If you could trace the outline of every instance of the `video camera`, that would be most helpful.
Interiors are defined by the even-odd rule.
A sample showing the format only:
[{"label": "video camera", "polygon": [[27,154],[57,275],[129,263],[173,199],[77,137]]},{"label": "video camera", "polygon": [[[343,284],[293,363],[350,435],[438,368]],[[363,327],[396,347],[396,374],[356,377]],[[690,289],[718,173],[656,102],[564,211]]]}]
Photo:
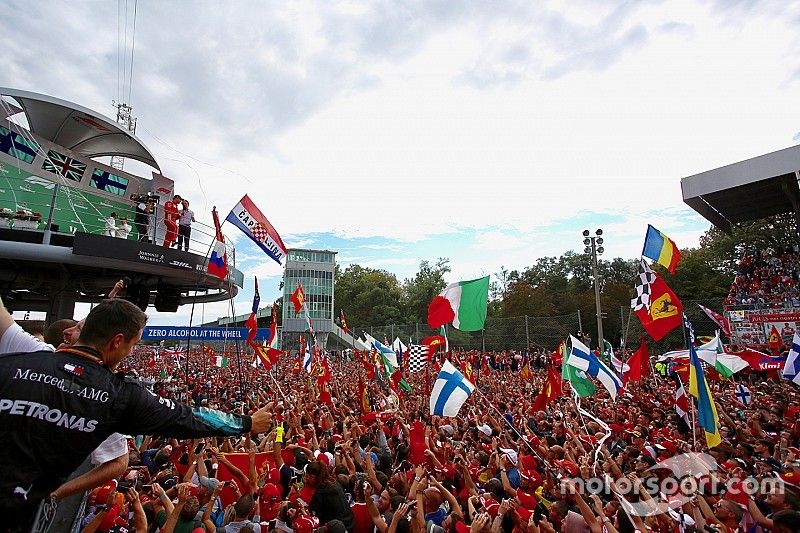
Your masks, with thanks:
[{"label": "video camera", "polygon": [[132,194],[129,198],[135,202],[139,202],[150,203],[148,202],[159,203],[160,201],[160,196],[156,195],[149,191],[145,194]]}]

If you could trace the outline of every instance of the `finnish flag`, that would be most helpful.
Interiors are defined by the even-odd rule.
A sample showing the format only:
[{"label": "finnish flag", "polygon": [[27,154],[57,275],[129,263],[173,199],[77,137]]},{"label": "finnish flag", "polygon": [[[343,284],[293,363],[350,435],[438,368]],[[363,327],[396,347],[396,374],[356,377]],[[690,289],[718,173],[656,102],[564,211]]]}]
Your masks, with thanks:
[{"label": "finnish flag", "polygon": [[460,408],[475,389],[475,386],[466,379],[461,372],[448,361],[445,362],[433,386],[430,401],[430,410],[432,415],[453,417],[456,416]]},{"label": "finnish flag", "polygon": [[567,361],[568,364],[581,370],[587,374],[599,380],[608,391],[614,401],[618,392],[622,387],[622,383],[615,373],[610,369],[591,352],[590,349],[570,334],[571,346],[570,356]]},{"label": "finnish flag", "polygon": [[800,334],[795,333],[793,339],[791,349],[785,362],[782,374],[784,378],[790,380],[800,386]]}]

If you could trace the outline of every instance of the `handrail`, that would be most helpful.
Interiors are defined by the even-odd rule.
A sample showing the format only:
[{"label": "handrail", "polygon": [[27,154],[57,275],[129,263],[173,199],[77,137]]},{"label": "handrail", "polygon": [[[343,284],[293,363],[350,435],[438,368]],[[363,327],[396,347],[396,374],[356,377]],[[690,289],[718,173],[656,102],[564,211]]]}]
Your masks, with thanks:
[{"label": "handrail", "polygon": [[[49,230],[55,233],[74,233],[78,231],[96,234],[107,234],[113,237],[143,240],[142,233],[146,233],[146,238],[151,242],[162,245],[166,233],[163,205],[157,204],[153,213],[146,215],[128,203],[130,199],[122,198],[116,202],[103,198],[102,202],[89,204],[84,191],[53,183],[54,188],[49,188],[39,191],[29,186],[23,178],[4,176],[0,184],[0,190],[6,184],[13,189],[0,196],[0,228],[27,230]],[[200,255],[207,255],[216,236],[215,227],[198,221],[190,223],[191,233],[188,242],[188,252]],[[225,244],[229,257],[233,258],[235,249],[229,239]],[[24,199],[18,199],[14,190],[15,186],[25,192]],[[120,223],[125,217],[129,228],[118,233],[116,228],[124,226]],[[109,220],[112,213],[116,215],[113,227]],[[52,219],[52,228],[47,228],[47,221]],[[52,204],[55,196],[55,210]],[[65,228],[63,221],[69,221]],[[179,240],[176,234],[175,243]]]}]

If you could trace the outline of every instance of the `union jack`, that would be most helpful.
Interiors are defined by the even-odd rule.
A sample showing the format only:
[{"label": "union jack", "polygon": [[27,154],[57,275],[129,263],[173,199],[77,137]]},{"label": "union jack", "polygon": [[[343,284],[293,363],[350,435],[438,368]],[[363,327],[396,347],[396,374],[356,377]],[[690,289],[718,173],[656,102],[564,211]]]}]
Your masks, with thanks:
[{"label": "union jack", "polygon": [[86,169],[87,165],[53,150],[48,150],[48,156],[44,161],[42,167],[45,170],[54,173],[63,178],[66,178],[77,182],[81,181],[83,175]]}]

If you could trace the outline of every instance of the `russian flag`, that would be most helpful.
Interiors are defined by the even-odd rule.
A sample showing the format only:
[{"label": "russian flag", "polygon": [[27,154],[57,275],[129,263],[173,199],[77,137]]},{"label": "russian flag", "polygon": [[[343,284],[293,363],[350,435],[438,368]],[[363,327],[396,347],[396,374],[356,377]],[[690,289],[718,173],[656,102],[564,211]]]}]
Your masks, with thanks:
[{"label": "russian flag", "polygon": [[253,203],[246,194],[227,216],[226,220],[236,226],[274,260],[280,264],[287,253],[287,249],[277,231],[263,214]]},{"label": "russian flag", "polygon": [[227,260],[227,254],[217,212],[215,208],[211,211],[216,231],[216,235],[214,244],[208,264],[208,273],[221,279],[225,279],[228,273]]}]

